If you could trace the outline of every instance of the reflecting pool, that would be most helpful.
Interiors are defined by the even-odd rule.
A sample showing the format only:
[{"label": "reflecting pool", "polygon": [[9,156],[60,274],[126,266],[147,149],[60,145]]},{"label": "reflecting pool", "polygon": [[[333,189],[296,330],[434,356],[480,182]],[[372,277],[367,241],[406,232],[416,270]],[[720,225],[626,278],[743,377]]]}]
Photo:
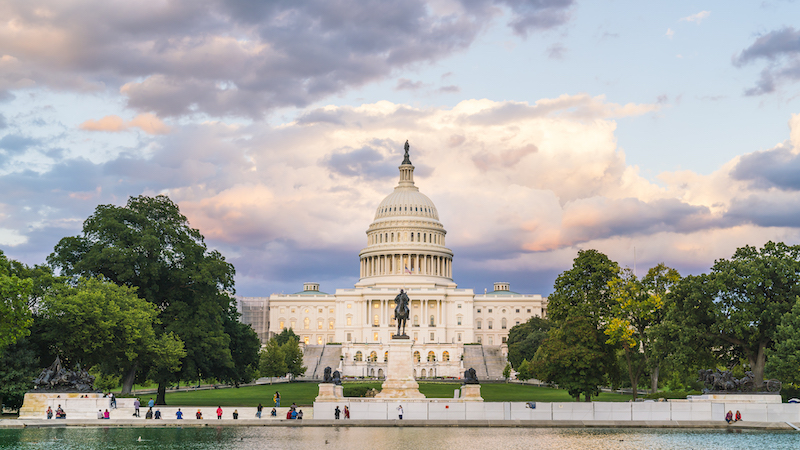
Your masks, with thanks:
[{"label": "reflecting pool", "polygon": [[383,449],[450,449],[457,450],[498,449],[503,450],[541,448],[548,449],[757,449],[800,449],[800,432],[701,430],[609,429],[484,428],[423,428],[301,427],[208,427],[200,428],[46,428],[0,429],[0,449],[66,449],[70,450],[109,449],[190,449],[194,450],[217,449],[310,449],[322,450]]}]

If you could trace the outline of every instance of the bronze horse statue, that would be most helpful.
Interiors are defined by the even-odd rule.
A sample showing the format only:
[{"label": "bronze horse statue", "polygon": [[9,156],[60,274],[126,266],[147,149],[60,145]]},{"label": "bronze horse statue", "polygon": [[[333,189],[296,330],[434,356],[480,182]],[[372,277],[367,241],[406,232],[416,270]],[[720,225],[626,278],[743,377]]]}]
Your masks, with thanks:
[{"label": "bronze horse statue", "polygon": [[[395,301],[396,305],[394,315],[397,322],[397,331],[396,336],[406,336],[405,329],[410,314],[409,299],[406,293],[401,289],[400,293],[396,296]],[[401,324],[402,326],[402,335],[401,332]]]}]

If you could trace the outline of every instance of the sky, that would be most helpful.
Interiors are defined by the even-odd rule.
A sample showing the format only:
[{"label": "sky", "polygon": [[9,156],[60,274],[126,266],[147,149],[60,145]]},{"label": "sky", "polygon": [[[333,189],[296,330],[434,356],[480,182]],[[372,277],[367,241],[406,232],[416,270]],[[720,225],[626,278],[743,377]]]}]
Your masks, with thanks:
[{"label": "sky", "polygon": [[324,292],[351,287],[358,279],[359,255],[378,204],[396,186],[405,140],[409,140],[417,185],[436,205],[454,256],[454,278],[460,287],[482,292],[496,281],[508,281],[515,292],[547,295],[581,249],[596,249],[640,275],[661,261],[686,275],[707,272],[716,259],[729,258],[738,246],[760,246],[770,240],[800,245],[800,2],[791,0],[731,1],[425,0],[258,0],[55,1],[5,0],[0,8],[0,249],[10,258],[41,265],[61,238],[80,234],[83,221],[101,204],[124,205],[130,196],[167,194],[195,228],[236,267],[236,290],[241,297],[297,292],[305,281],[319,282]]}]

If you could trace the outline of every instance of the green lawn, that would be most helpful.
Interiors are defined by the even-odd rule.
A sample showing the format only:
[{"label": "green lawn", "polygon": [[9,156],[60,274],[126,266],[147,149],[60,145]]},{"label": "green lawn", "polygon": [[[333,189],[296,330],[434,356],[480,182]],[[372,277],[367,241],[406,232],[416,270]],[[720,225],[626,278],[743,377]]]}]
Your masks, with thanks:
[{"label": "green lawn", "polygon": [[[259,402],[266,406],[273,406],[272,398],[276,390],[280,391],[282,399],[281,406],[287,406],[294,402],[302,406],[310,406],[318,393],[318,383],[298,382],[212,390],[202,390],[190,392],[167,393],[166,400],[169,405],[194,406],[213,406],[217,405],[231,407],[256,406]],[[515,384],[493,383],[481,385],[481,394],[486,402],[524,402],[531,401],[548,402],[568,402],[573,401],[566,391],[550,388]],[[452,398],[454,390],[461,385],[454,383],[422,383],[420,385],[420,390],[427,398]],[[602,401],[627,401],[631,399],[630,395],[603,393],[595,400]],[[371,387],[379,387],[381,383],[363,383]]]}]

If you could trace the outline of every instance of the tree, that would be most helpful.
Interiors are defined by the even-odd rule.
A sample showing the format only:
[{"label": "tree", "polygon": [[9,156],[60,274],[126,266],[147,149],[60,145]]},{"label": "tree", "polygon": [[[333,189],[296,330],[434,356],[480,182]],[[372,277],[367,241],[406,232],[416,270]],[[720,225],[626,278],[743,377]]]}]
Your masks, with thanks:
[{"label": "tree", "polygon": [[[224,318],[233,301],[234,269],[218,251],[208,251],[203,237],[198,230],[190,227],[187,219],[168,197],[160,195],[155,197],[142,196],[129,198],[126,206],[100,205],[84,223],[82,235],[62,239],[47,260],[50,265],[61,269],[62,274],[73,277],[102,275],[117,284],[137,288],[138,295],[157,306],[161,323],[156,331],[159,335],[171,332],[185,343],[186,356],[183,358],[180,375],[167,375],[161,370],[155,371],[165,377],[153,380],[159,384],[157,402],[163,405],[167,385],[179,379],[224,378],[234,367],[230,337],[225,331]],[[128,390],[142,361],[131,368],[131,373],[126,375],[124,389]]]},{"label": "tree", "polygon": [[289,341],[292,340],[299,342],[300,338],[297,334],[295,334],[291,328],[284,328],[280,333],[273,337],[279,345],[283,345]]},{"label": "tree", "polygon": [[265,347],[259,354],[260,360],[259,367],[260,375],[266,377],[280,377],[285,376],[288,372],[288,368],[285,361],[285,356],[282,350],[281,346],[276,338],[272,338],[267,343]]},{"label": "tree", "polygon": [[519,365],[517,371],[517,379],[525,381],[532,377],[530,364],[527,359],[523,359],[523,360]]},{"label": "tree", "polygon": [[767,349],[767,361],[765,369],[770,376],[778,378],[783,382],[795,385],[800,384],[800,298],[797,298],[792,310],[784,315],[775,332],[775,345],[773,349]]},{"label": "tree", "polygon": [[508,348],[508,359],[512,366],[518,370],[522,361],[532,359],[541,343],[545,340],[551,327],[551,321],[535,316],[530,318],[527,322],[515,326],[510,329],[507,342]]},{"label": "tree", "polygon": [[800,246],[789,246],[769,241],[760,249],[749,246],[738,248],[730,260],[723,259],[716,261],[708,276],[692,277],[683,284],[674,297],[676,303],[675,318],[689,333],[703,336],[710,346],[728,352],[734,360],[746,358],[758,385],[762,384],[766,360],[767,350],[773,346],[775,334],[782,319],[792,308],[800,292]]},{"label": "tree", "polygon": [[33,380],[38,374],[39,361],[32,346],[27,338],[21,338],[9,346],[0,355],[0,404],[12,409],[19,409],[22,405],[25,393],[33,388]]},{"label": "tree", "polygon": [[233,363],[233,370],[221,379],[233,383],[237,388],[240,383],[248,383],[257,377],[259,362],[259,351],[261,347],[260,340],[257,334],[249,324],[242,323],[238,320],[240,315],[234,306],[230,306],[224,324],[225,332],[230,336],[231,342],[230,346]]},{"label": "tree", "polygon": [[540,380],[556,383],[578,401],[582,393],[585,397],[585,401],[591,401],[591,397],[599,394],[599,387],[607,381],[607,374],[613,371],[613,353],[589,317],[576,317],[567,320],[558,328],[551,329],[549,336],[539,348],[531,364],[533,375]]},{"label": "tree", "polygon": [[303,353],[299,346],[299,340],[290,339],[280,347],[284,354],[284,358],[287,368],[287,373],[290,373],[295,378],[303,375],[307,369],[307,368],[302,365],[303,361]]},{"label": "tree", "polygon": [[636,400],[639,380],[644,371],[649,369],[653,393],[657,390],[659,368],[664,355],[660,354],[653,342],[662,335],[654,332],[653,327],[661,324],[665,316],[665,296],[669,288],[680,279],[678,272],[661,264],[651,268],[643,279],[639,280],[631,270],[627,269],[622,272],[621,276],[613,279],[609,283],[612,297],[615,301],[603,332],[609,336],[607,344],[621,345],[633,392],[633,398]]},{"label": "tree", "polygon": [[573,267],[557,276],[554,286],[554,292],[549,296],[547,310],[550,320],[559,323],[575,317],[587,318],[598,329],[609,315],[614,303],[609,286],[609,282],[616,278],[620,271],[618,264],[596,250],[580,250],[573,262]]},{"label": "tree", "polygon": [[504,368],[502,374],[505,380],[507,383],[511,375],[511,372],[512,368],[510,363],[507,363]]},{"label": "tree", "polygon": [[33,282],[29,279],[22,279],[11,273],[11,267],[4,254],[0,250],[0,355],[6,346],[13,344],[20,338],[27,336],[33,321],[31,311],[28,305],[28,299],[33,289]]},{"label": "tree", "polygon": [[131,368],[146,360],[152,365],[161,364],[160,359],[172,359],[184,354],[182,341],[177,340],[170,353],[163,353],[164,341],[156,338],[154,327],[157,322],[157,311],[155,305],[139,298],[135,293],[136,289],[118,285],[96,278],[78,280],[76,287],[65,287],[43,299],[41,303],[46,338],[57,350],[62,359],[69,364],[78,363],[87,368],[97,366],[102,374],[117,375],[131,373]]}]

